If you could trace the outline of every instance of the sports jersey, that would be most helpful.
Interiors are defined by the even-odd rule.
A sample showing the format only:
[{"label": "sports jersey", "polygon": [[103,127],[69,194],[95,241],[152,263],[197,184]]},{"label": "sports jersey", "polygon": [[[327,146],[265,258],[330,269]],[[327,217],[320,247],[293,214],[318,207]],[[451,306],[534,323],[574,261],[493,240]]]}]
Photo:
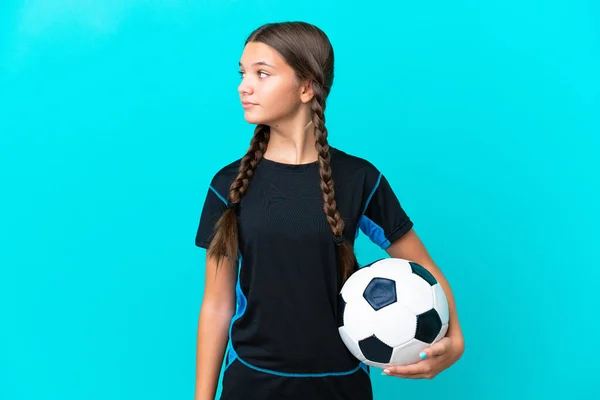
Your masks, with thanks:
[{"label": "sports jersey", "polygon": [[[237,308],[230,325],[221,400],[279,399],[302,400],[373,399],[368,367],[353,356],[345,346],[338,332],[339,321],[338,294],[341,287],[336,258],[336,244],[324,213],[318,162],[302,164],[287,164],[263,158],[257,166],[248,188],[238,207],[239,257],[236,291]],[[353,243],[361,231],[384,250],[414,226],[384,175],[369,161],[330,146],[331,166],[337,208],[345,223],[344,236]],[[230,186],[238,174],[241,158],[218,170],[211,181],[201,214],[195,242],[198,247],[208,248],[213,235],[214,225],[226,209]]]}]

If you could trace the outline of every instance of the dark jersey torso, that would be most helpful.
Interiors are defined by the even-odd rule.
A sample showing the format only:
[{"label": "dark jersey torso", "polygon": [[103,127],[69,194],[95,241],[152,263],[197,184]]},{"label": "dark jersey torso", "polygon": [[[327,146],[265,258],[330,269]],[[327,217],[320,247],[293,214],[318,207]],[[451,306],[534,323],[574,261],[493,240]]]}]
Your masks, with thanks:
[{"label": "dark jersey torso", "polygon": [[[255,398],[324,399],[371,399],[371,390],[368,369],[347,350],[338,333],[338,296],[340,283],[336,260],[336,246],[323,209],[324,200],[321,192],[318,163],[295,165],[261,159],[238,210],[239,249],[240,257],[236,290],[237,310],[231,324],[223,391],[223,399],[253,398],[241,393],[246,389],[260,394]],[[337,207],[345,223],[344,237],[353,242],[361,230],[383,249],[412,228],[412,222],[405,213],[385,177],[368,161],[331,147],[331,165]],[[202,213],[196,239],[196,245],[206,248],[210,243],[214,224],[225,210],[230,186],[238,173],[240,159],[219,170],[212,180]]]}]

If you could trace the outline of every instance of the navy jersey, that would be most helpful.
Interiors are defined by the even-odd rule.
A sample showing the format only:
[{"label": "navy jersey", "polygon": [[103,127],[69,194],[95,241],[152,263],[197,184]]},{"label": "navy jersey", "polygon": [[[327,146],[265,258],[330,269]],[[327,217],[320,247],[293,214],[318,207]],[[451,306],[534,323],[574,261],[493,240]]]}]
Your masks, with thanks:
[{"label": "navy jersey", "polygon": [[[324,213],[318,162],[303,164],[289,164],[263,159],[258,164],[246,194],[242,198],[238,208],[239,251],[240,256],[236,289],[237,309],[230,326],[223,386],[222,399],[372,399],[372,392],[368,368],[348,351],[338,333],[338,297],[340,282],[336,259],[336,245]],[[409,231],[413,225],[386,179],[378,169],[366,160],[330,147],[332,176],[334,180],[336,205],[345,223],[344,237],[353,242],[361,231],[383,249]],[[225,210],[230,186],[237,175],[240,159],[218,170],[211,182],[202,211],[195,241],[197,246],[207,248],[213,236],[214,225]]]}]

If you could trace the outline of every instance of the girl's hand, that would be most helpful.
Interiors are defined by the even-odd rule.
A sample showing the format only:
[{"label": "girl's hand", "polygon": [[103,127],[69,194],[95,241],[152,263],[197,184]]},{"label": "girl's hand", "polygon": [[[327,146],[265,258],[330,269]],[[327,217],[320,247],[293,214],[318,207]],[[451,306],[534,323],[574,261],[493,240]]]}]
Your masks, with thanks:
[{"label": "girl's hand", "polygon": [[389,366],[383,371],[382,375],[394,376],[402,378],[419,379],[432,379],[437,375],[455,363],[462,355],[464,351],[464,342],[461,335],[455,335],[454,337],[446,336],[420,354],[422,360],[412,364],[401,366]]}]

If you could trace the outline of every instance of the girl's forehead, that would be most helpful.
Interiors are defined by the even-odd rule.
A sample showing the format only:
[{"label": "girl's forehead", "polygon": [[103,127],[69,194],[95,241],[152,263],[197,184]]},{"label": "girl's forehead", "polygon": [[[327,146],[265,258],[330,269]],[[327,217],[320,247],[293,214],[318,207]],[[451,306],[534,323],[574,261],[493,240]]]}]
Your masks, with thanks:
[{"label": "girl's forehead", "polygon": [[276,68],[282,66],[286,63],[281,56],[272,48],[264,43],[256,42],[249,42],[244,49],[239,64],[245,67],[250,67],[254,64],[259,64],[271,66]]}]

